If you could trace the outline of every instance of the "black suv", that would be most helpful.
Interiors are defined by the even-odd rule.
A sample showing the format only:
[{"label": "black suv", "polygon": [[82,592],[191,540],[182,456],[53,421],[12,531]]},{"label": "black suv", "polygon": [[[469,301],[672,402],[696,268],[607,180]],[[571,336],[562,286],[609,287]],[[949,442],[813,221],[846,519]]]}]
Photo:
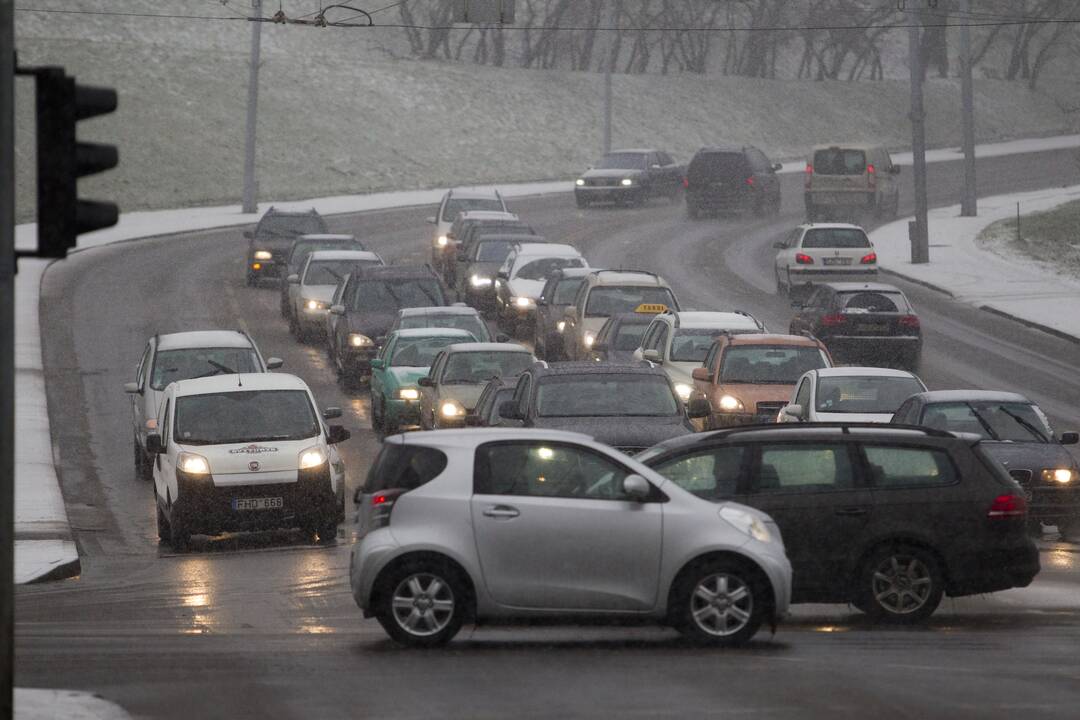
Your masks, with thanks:
[{"label": "black suv", "polygon": [[523,426],[581,432],[630,455],[661,441],[693,432],[689,419],[708,415],[708,403],[704,398],[692,400],[684,407],[665,371],[648,363],[622,363],[568,362],[551,365],[541,362],[535,364],[519,377],[513,399],[502,403],[498,412],[503,419],[520,421]]},{"label": "black suv", "polygon": [[563,342],[563,331],[565,327],[565,313],[574,303],[578,291],[588,274],[597,270],[594,268],[562,268],[549,275],[537,301],[536,321],[534,327],[534,352],[538,358],[551,361],[564,359]]},{"label": "black suv", "polygon": [[328,354],[339,378],[346,387],[352,387],[370,378],[370,362],[376,355],[382,340],[395,321],[399,310],[403,308],[448,306],[446,288],[430,265],[418,266],[386,266],[364,267],[349,275],[340,296],[339,303],[332,306],[329,311],[337,317],[333,332],[328,338]]},{"label": "black suv", "polygon": [[696,495],[721,502],[729,499],[767,512],[779,526],[793,569],[793,602],[848,603],[882,621],[914,622],[932,615],[943,595],[960,596],[1027,586],[1040,570],[1038,550],[1026,531],[1027,505],[1021,488],[975,439],[927,428],[853,424],[755,426],[695,435],[665,442],[640,454],[637,459]]},{"label": "black suv", "polygon": [[271,206],[262,217],[253,231],[245,231],[243,236],[249,240],[246,258],[246,281],[248,286],[255,286],[260,278],[280,276],[289,251],[294,240],[301,235],[327,233],[328,229],[323,218],[313,209],[303,212],[292,212],[280,211]]},{"label": "black suv", "polygon": [[783,165],[771,163],[762,151],[752,146],[703,147],[692,158],[687,168],[685,184],[687,217],[695,219],[705,212],[753,212],[759,215],[779,213],[781,205],[781,185],[776,173]]}]

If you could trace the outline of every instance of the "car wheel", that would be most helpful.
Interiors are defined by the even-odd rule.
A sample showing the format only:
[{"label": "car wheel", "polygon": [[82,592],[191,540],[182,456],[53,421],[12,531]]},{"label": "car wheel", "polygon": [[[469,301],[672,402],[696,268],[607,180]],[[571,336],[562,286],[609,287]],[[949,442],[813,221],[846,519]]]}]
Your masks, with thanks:
[{"label": "car wheel", "polygon": [[299,323],[292,313],[286,314],[289,332],[298,340],[302,342],[302,332]]},{"label": "car wheel", "polygon": [[787,289],[783,283],[782,283],[779,271],[776,271],[775,273],[776,291],[776,295],[782,295],[787,293]]},{"label": "car wheel", "polygon": [[255,274],[251,272],[246,272],[246,286],[251,287],[255,287],[257,284],[257,278]]},{"label": "car wheel", "polygon": [[133,440],[134,475],[137,480],[144,482],[152,481],[152,466],[153,462],[142,449],[137,440]]},{"label": "car wheel", "polygon": [[369,401],[372,429],[377,433],[381,432],[384,421],[383,413],[379,411],[375,395],[372,393]]},{"label": "car wheel", "polygon": [[727,559],[703,563],[683,574],[675,591],[672,610],[674,624],[681,633],[695,642],[727,646],[743,644],[755,635],[763,620],[766,607],[766,592],[760,579],[741,564]]},{"label": "car wheel", "polygon": [[155,497],[156,515],[156,522],[158,538],[161,543],[171,542],[171,528],[168,520],[164,512],[157,503]]},{"label": "car wheel", "polygon": [[191,532],[176,518],[170,518],[168,524],[170,531],[170,545],[175,552],[186,552],[190,546]]},{"label": "car wheel", "polygon": [[336,521],[328,521],[315,526],[314,534],[317,535],[317,542],[324,545],[336,541],[338,525]]},{"label": "car wheel", "polygon": [[381,589],[373,609],[376,618],[390,637],[402,645],[420,648],[441,646],[448,642],[457,634],[464,622],[469,602],[467,586],[454,569],[444,563],[428,561],[415,561],[404,563],[390,570],[381,581]]},{"label": "car wheel", "polygon": [[856,605],[862,609],[875,621],[903,624],[919,622],[930,616],[937,608],[944,593],[943,575],[937,560],[932,553],[918,547],[901,545],[883,547],[872,553],[863,565],[858,586],[860,596]]},{"label": "car wheel", "polygon": [[386,436],[398,434],[400,433],[400,426],[396,418],[391,418],[384,414],[381,420],[381,433],[384,437]]}]

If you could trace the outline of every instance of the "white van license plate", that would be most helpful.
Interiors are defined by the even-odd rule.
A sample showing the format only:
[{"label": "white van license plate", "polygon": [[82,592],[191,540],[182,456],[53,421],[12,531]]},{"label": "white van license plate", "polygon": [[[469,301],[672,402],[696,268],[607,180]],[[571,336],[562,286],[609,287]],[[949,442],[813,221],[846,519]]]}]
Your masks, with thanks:
[{"label": "white van license plate", "polygon": [[279,497],[269,497],[265,498],[234,498],[232,502],[232,508],[239,511],[258,510],[279,509],[283,508],[283,498]]}]

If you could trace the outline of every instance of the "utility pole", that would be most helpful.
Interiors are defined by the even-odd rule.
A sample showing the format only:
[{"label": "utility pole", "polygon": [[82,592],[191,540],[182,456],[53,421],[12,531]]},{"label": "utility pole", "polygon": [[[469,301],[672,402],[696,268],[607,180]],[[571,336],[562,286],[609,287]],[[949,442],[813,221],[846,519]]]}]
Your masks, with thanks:
[{"label": "utility pole", "polygon": [[603,140],[603,151],[604,155],[610,153],[611,149],[612,127],[612,104],[613,100],[612,77],[612,65],[614,61],[611,55],[613,49],[610,42],[604,65],[604,85]]},{"label": "utility pole", "polygon": [[14,85],[15,60],[13,0],[0,0],[0,720],[10,720],[13,716],[14,644],[14,462],[15,362],[14,334],[15,268],[14,225],[15,214]]},{"label": "utility pole", "polygon": [[928,220],[927,185],[925,147],[925,114],[923,100],[923,72],[920,42],[920,29],[918,23],[911,22],[909,26],[909,57],[911,92],[911,111],[914,184],[915,200],[915,221],[909,224],[909,237],[911,244],[911,263],[918,264],[929,262],[928,238]]},{"label": "utility pole", "polygon": [[[961,49],[960,53],[961,71],[962,123],[964,163],[964,187],[961,202],[961,215],[965,217],[977,216],[977,197],[975,151],[975,131],[971,42],[970,22],[966,20],[961,25]],[[961,10],[965,18],[969,17],[970,9],[970,0],[961,0]]]},{"label": "utility pole", "polygon": [[[257,19],[251,22],[252,27],[246,125],[244,179],[242,206],[242,213],[253,213],[257,212],[256,193],[255,161],[258,90],[262,20]],[[251,0],[255,18],[262,18],[262,0]]]}]

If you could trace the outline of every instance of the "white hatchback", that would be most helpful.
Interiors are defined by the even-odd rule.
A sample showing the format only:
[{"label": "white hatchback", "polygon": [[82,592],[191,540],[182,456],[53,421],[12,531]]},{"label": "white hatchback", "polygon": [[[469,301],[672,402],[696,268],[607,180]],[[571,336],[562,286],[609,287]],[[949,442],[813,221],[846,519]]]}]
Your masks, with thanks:
[{"label": "white hatchback", "polygon": [[782,291],[790,294],[795,287],[806,283],[850,280],[854,281],[871,279],[878,274],[877,255],[864,229],[857,225],[837,223],[810,223],[798,226],[773,246],[778,250],[774,264],[778,292]]},{"label": "white hatchback", "polygon": [[365,516],[377,526],[366,534],[350,555],[350,581],[354,599],[367,617],[374,616],[392,638],[408,646],[433,646],[448,642],[467,620],[540,617],[649,619],[675,627],[694,640],[725,646],[747,642],[765,621],[773,624],[788,611],[792,572],[777,528],[767,514],[733,502],[715,503],[699,498],[629,457],[580,434],[538,429],[471,429],[415,433],[388,437],[358,498],[376,506]]},{"label": "white hatchback", "polygon": [[804,422],[852,422],[889,423],[896,411],[905,400],[913,395],[927,391],[922,380],[908,371],[874,367],[841,366],[808,371],[797,381],[789,404],[781,408],[776,420],[781,423]]},{"label": "white hatchback", "polygon": [[242,374],[172,382],[165,390],[157,422],[157,431],[147,435],[147,451],[152,454],[159,539],[183,551],[193,534],[213,535],[224,531],[298,527],[328,541],[336,535],[337,523],[343,519],[345,470],[335,444],[348,438],[350,433],[340,426],[327,426],[324,421],[342,415],[337,407],[319,413],[312,392],[302,380],[289,374]]},{"label": "white hatchback", "polygon": [[287,302],[292,306],[287,314],[292,334],[302,341],[314,335],[320,335],[325,332],[329,311],[337,286],[358,267],[373,265],[385,265],[383,259],[375,252],[348,250],[318,250],[310,253],[297,273],[287,276],[288,290]]}]

